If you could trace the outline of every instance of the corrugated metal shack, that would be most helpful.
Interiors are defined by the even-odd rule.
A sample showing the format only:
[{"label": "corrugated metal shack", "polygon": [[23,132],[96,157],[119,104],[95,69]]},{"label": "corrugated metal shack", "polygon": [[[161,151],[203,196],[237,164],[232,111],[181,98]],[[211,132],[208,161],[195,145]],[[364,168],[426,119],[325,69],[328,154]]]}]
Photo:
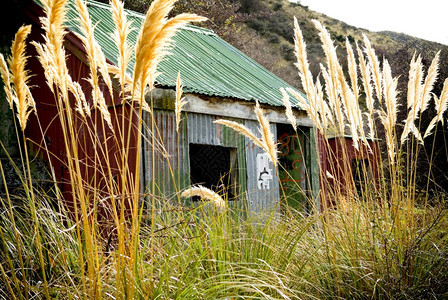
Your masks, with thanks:
[{"label": "corrugated metal shack", "polygon": [[[299,127],[296,133],[285,117],[280,88],[292,87],[209,30],[189,25],[176,34],[170,53],[158,66],[157,88],[147,99],[153,99],[155,112],[153,123],[149,113],[144,114],[146,129],[143,134],[144,144],[142,188],[156,186],[158,194],[171,199],[177,192],[193,184],[202,184],[219,191],[226,188],[234,204],[246,206],[253,212],[270,208],[278,204],[281,194],[280,183],[294,207],[303,205],[303,191],[317,199],[319,188],[318,160],[314,141],[315,135],[310,121],[305,112],[299,109],[295,110]],[[223,126],[214,123],[219,117],[241,122],[258,134],[258,126],[253,109],[257,100],[266,112],[279,147],[281,166],[277,174],[261,149],[257,147],[248,139]],[[89,0],[87,4],[92,21],[96,25],[95,36],[110,63],[116,63],[117,49],[112,36],[114,28],[110,6]],[[174,111],[174,92],[177,75],[180,71],[186,101],[180,131],[176,131]],[[69,0],[67,26],[71,32],[79,32],[76,12],[73,3]],[[127,10],[127,16],[132,22],[132,27],[139,28],[145,15]],[[69,52],[76,57],[83,57],[74,38],[67,42]],[[129,38],[130,43],[136,43],[138,31],[133,29]],[[153,158],[152,131],[155,139]],[[132,57],[129,69],[134,68]]]}]

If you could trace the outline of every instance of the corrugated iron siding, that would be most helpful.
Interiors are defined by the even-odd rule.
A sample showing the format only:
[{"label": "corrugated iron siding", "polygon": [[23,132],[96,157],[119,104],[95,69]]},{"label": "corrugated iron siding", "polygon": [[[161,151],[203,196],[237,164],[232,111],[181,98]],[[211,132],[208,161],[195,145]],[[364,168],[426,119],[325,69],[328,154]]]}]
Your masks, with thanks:
[{"label": "corrugated iron siding", "polygon": [[[239,194],[242,195],[246,190],[246,178],[247,178],[245,157],[246,157],[245,141],[244,137],[237,133],[233,130],[219,124],[212,123],[221,117],[203,114],[191,113],[187,113],[188,135],[188,143],[197,144],[219,146],[234,148],[237,150],[238,168]],[[233,119],[233,121],[238,121],[237,119]]]},{"label": "corrugated iron siding", "polygon": [[[151,189],[154,180],[156,187],[156,194],[169,199],[174,197],[176,192],[184,188],[189,185],[189,176],[188,145],[185,139],[186,134],[185,130],[185,126],[181,126],[178,134],[176,130],[175,116],[173,111],[157,110],[154,113],[154,131],[152,131],[152,121],[149,113],[144,113],[144,118],[143,149],[144,153],[143,162],[143,168],[145,176],[145,185],[147,189]],[[155,145],[154,157],[155,163],[155,172],[153,175],[153,153],[151,132],[155,133],[154,137]]]},{"label": "corrugated iron siding", "polygon": [[[246,138],[245,140],[247,173],[247,204],[250,212],[255,213],[265,211],[269,211],[275,208],[278,203],[280,195],[279,190],[279,181],[274,171],[273,172],[273,176],[271,188],[268,190],[259,189],[257,188],[259,174],[257,174],[257,168],[256,164],[258,154],[264,153],[262,149],[254,144],[250,139]],[[259,135],[259,123],[251,120],[246,120],[244,124],[256,134]],[[277,140],[277,132],[275,124],[271,124],[271,130],[274,136],[274,140]],[[269,164],[271,170],[275,170],[271,161]]]},{"label": "corrugated iron siding", "polygon": [[246,192],[246,158],[245,141],[244,137],[236,133],[232,130],[224,126],[212,123],[219,117],[208,115],[192,113],[183,114],[184,118],[180,126],[179,135],[176,131],[175,116],[173,111],[161,110],[155,110],[154,114],[155,118],[155,153],[155,171],[153,175],[152,163],[151,130],[151,118],[149,113],[144,113],[145,130],[144,131],[144,152],[143,165],[145,180],[145,186],[150,189],[154,180],[156,188],[156,193],[168,199],[174,198],[175,193],[189,186],[190,184],[190,168],[188,148],[190,143],[196,144],[220,146],[236,148],[238,160],[238,173],[240,193]]}]

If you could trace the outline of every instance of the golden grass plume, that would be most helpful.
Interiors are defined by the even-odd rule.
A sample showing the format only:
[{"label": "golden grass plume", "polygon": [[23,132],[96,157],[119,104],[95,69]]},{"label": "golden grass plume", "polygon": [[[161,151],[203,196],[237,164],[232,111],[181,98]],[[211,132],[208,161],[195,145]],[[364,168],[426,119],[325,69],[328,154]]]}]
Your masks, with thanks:
[{"label": "golden grass plume", "polygon": [[177,76],[176,85],[176,90],[175,109],[176,127],[176,131],[179,132],[179,127],[181,120],[181,115],[182,109],[186,102],[184,98],[182,98],[183,91],[182,88],[182,83],[180,75],[180,71]]},{"label": "golden grass plume", "polygon": [[189,23],[205,21],[207,19],[193,14],[181,14],[169,19],[166,17],[173,7],[175,0],[154,0],[147,12],[143,25],[140,30],[136,47],[136,62],[134,72],[133,91],[140,85],[140,89],[145,88],[148,84],[151,91],[153,87],[158,74],[156,70],[158,64],[163,57],[167,54],[172,38],[179,28]]},{"label": "golden grass plume", "polygon": [[367,55],[371,70],[372,70],[372,76],[377,96],[378,103],[382,103],[382,73],[380,68],[380,64],[375,52],[368,38],[364,33],[363,35],[363,39],[365,47],[364,52],[365,50],[366,56]]},{"label": "golden grass plume", "polygon": [[11,77],[8,66],[3,55],[3,54],[0,53],[0,72],[2,79],[4,83],[4,90],[6,94],[6,97],[11,109],[13,109],[13,104],[14,106],[12,87]]},{"label": "golden grass plume", "polygon": [[260,125],[260,131],[262,138],[263,143],[266,151],[274,165],[274,168],[277,164],[277,158],[278,154],[277,147],[275,141],[274,136],[271,130],[269,121],[265,115],[263,110],[260,106],[257,100],[255,107],[255,111],[258,121]]},{"label": "golden grass plume", "polygon": [[254,142],[254,144],[263,149],[266,149],[261,139],[256,136],[251,130],[244,125],[233,121],[223,119],[219,119],[214,121],[214,123],[224,125],[247,137]]},{"label": "golden grass plume", "polygon": [[392,77],[390,66],[386,59],[383,62],[383,76],[384,98],[386,107],[386,111],[383,111],[380,116],[380,120],[381,120],[385,130],[385,136],[390,161],[391,165],[395,163],[396,147],[395,138],[396,140],[395,131],[395,127],[397,119],[397,87],[398,79]]},{"label": "golden grass plume", "polygon": [[440,51],[438,51],[434,57],[430,66],[428,69],[427,75],[423,84],[422,93],[421,105],[420,112],[424,112],[427,108],[429,104],[429,102],[431,98],[431,94],[430,94],[438,77],[438,73],[439,59]]},{"label": "golden grass plume", "polygon": [[302,85],[308,98],[311,103],[315,103],[316,93],[311,72],[309,69],[309,65],[307,57],[306,44],[303,38],[303,35],[298,24],[297,18],[294,16],[294,37],[295,53],[297,60],[295,64],[299,71],[299,75],[301,80]]},{"label": "golden grass plume", "polygon": [[191,187],[183,191],[181,194],[182,197],[189,197],[198,196],[205,200],[209,201],[210,203],[220,211],[224,211],[227,207],[226,203],[219,194],[207,188],[200,185],[199,186]]},{"label": "golden grass plume", "polygon": [[108,89],[109,92],[112,98],[113,94],[112,82],[109,74],[105,57],[101,49],[94,36],[94,28],[91,22],[86,3],[81,0],[76,0],[76,4],[79,15],[79,18],[82,35],[77,35],[82,42],[86,51],[90,69],[90,77],[87,81],[92,85],[92,92],[93,108],[98,109],[111,130],[114,131],[110,114],[107,108],[107,104],[105,103],[105,99],[100,89],[100,74]]},{"label": "golden grass plume", "polygon": [[117,65],[119,72],[116,74],[122,87],[123,93],[126,82],[126,73],[131,56],[132,52],[131,47],[127,41],[127,37],[131,31],[130,27],[131,23],[127,21],[126,15],[124,9],[124,2],[117,0],[111,0],[112,15],[115,26],[114,34],[114,38],[118,49]]},{"label": "golden grass plume", "polygon": [[357,51],[359,60],[359,67],[361,75],[361,79],[363,86],[366,99],[367,112],[364,114],[367,116],[367,120],[369,129],[368,137],[373,139],[375,135],[374,130],[374,123],[373,119],[374,113],[374,107],[373,88],[371,84],[371,80],[372,72],[370,66],[365,59],[360,47],[356,44]]},{"label": "golden grass plume", "polygon": [[[65,78],[68,73],[65,61],[66,58],[63,43],[66,32],[64,24],[66,16],[66,4],[67,0],[46,0],[42,1],[44,8],[44,17],[39,18],[45,33],[43,34],[44,44],[41,45],[41,51],[40,56],[46,56],[40,59],[46,61],[48,67],[45,72],[48,85],[53,89],[53,82],[65,86]],[[63,92],[66,88],[62,88]],[[35,46],[39,44],[34,43]]]},{"label": "golden grass plume", "polygon": [[[409,134],[412,133],[420,143],[423,143],[423,139],[428,136],[439,119],[438,115],[431,121],[422,138],[414,123],[427,108],[431,98],[431,92],[438,76],[438,61],[440,52],[438,52],[433,59],[426,76],[424,80],[422,60],[420,54],[416,59],[413,55],[410,65],[407,99],[407,106],[409,110],[404,126],[400,141],[402,145],[406,141]],[[443,98],[434,97],[436,105],[437,113],[442,110],[443,104]],[[443,95],[443,90],[441,95]]]},{"label": "golden grass plume", "polygon": [[[265,136],[263,135],[263,131],[264,131],[263,127],[270,131],[269,124],[267,126],[260,123],[261,129],[260,127],[260,132],[262,136],[261,138],[257,137],[254,132],[244,125],[233,121],[223,119],[219,119],[214,121],[214,123],[219,124],[226,126],[243,135],[250,139],[254,144],[263,149],[275,166],[277,165],[277,151],[276,146],[271,133],[264,132]],[[271,136],[271,141],[265,141],[266,136],[270,136]]]},{"label": "golden grass plume", "polygon": [[6,85],[5,88],[8,97],[12,97],[12,99],[7,99],[12,109],[12,103],[15,103],[20,127],[25,130],[28,118],[30,114],[35,108],[35,104],[28,85],[29,79],[30,77],[26,68],[27,57],[26,54],[26,44],[25,42],[27,37],[31,31],[31,25],[21,26],[16,34],[11,47],[11,55],[8,59],[9,71],[7,69],[2,55],[2,69],[1,73]]},{"label": "golden grass plume", "polygon": [[297,126],[296,121],[296,120],[293,113],[291,104],[290,100],[289,95],[283,88],[280,88],[280,90],[282,94],[282,99],[283,103],[285,106],[285,113],[288,120],[290,122],[294,129],[295,130]]}]

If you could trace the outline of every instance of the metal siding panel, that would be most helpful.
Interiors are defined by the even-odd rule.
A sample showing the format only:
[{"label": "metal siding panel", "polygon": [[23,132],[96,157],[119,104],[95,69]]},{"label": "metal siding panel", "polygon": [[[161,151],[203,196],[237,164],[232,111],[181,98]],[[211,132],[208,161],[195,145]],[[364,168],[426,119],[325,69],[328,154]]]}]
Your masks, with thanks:
[{"label": "metal siding panel", "polygon": [[308,139],[306,143],[305,143],[308,148],[306,152],[308,153],[307,158],[307,170],[310,177],[310,184],[311,184],[310,188],[314,202],[316,208],[319,209],[321,207],[321,203],[319,193],[319,185],[320,180],[319,178],[320,174],[319,169],[319,158],[320,156],[318,152],[319,151],[318,146],[317,128],[308,128]]},{"label": "metal siding panel", "polygon": [[[245,140],[243,136],[224,126],[213,123],[218,117],[216,116],[193,113],[187,113],[187,129],[188,143],[230,147],[237,149],[238,165],[239,170],[238,174],[240,189],[240,193],[245,193],[247,185],[246,160]],[[186,152],[185,157],[190,157]],[[187,165],[189,169],[189,163],[187,160]],[[242,198],[242,202],[246,201]],[[184,148],[187,149],[188,145]]]},{"label": "metal siding panel", "polygon": [[[153,176],[152,160],[151,137],[148,131],[145,133],[146,139],[144,146],[144,154],[143,162],[145,165],[145,185],[150,188],[154,179],[156,184],[159,189],[156,194],[169,198],[173,197],[177,190],[185,188],[190,183],[186,183],[185,177],[189,178],[189,169],[186,168],[185,157],[186,152],[184,140],[186,140],[184,126],[181,126],[179,132],[179,139],[177,136],[174,111],[155,110],[154,114],[157,128],[155,132],[157,140],[156,145],[157,149],[155,163],[155,173]],[[144,113],[144,121],[149,131],[151,127],[151,118],[149,113]],[[176,144],[179,140],[179,145]]]},{"label": "metal siding panel", "polygon": [[[247,178],[247,185],[248,207],[251,212],[255,213],[270,212],[274,209],[278,209],[279,199],[279,182],[273,166],[272,162],[268,163],[272,171],[273,169],[273,176],[271,189],[267,190],[262,190],[257,187],[259,174],[257,174],[257,165],[256,167],[257,154],[264,153],[264,151],[253,143],[250,139],[246,138],[245,140],[246,156]],[[259,125],[257,121],[246,120],[244,124],[257,135],[259,136],[259,130],[258,132]],[[276,124],[271,124],[271,129],[274,135],[274,139],[277,140],[276,128]]]}]

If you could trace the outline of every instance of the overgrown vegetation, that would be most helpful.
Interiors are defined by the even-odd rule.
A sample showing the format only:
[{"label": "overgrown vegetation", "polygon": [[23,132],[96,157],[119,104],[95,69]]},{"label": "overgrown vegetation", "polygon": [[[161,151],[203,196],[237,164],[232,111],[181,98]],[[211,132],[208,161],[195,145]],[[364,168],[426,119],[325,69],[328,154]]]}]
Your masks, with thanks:
[{"label": "overgrown vegetation", "polygon": [[[139,184],[139,142],[135,153],[130,152],[130,139],[147,125],[153,145],[156,138],[154,124],[142,124],[142,109],[153,110],[144,100],[146,93],[151,93],[156,76],[156,67],[177,27],[185,23],[203,20],[195,15],[181,15],[167,19],[174,0],[155,0],[149,9],[135,49],[126,44],[127,23],[121,1],[112,1],[120,54],[118,67],[107,65],[91,33],[92,29],[84,2],[76,1],[83,26],[82,38],[89,59],[92,102],[87,102],[85,93],[68,74],[64,46],[64,1],[45,1],[45,15],[42,19],[45,43],[26,44],[29,26],[21,27],[14,39],[10,58],[1,57],[1,73],[10,107],[17,114],[16,125],[23,163],[21,194],[11,194],[7,186],[0,199],[0,296],[7,299],[53,298],[114,299],[174,299],[265,298],[269,299],[382,298],[441,298],[448,294],[448,240],[445,195],[416,189],[417,155],[422,143],[429,144],[414,128],[427,131],[418,117],[428,108],[438,71],[437,55],[425,77],[419,57],[412,58],[407,97],[408,114],[404,134],[396,130],[398,102],[398,83],[385,59],[381,63],[367,38],[353,51],[351,43],[346,44],[349,81],[345,76],[329,32],[319,21],[314,22],[326,56],[321,70],[324,83],[312,76],[299,21],[295,21],[294,49],[300,80],[308,99],[285,99],[286,114],[294,125],[290,105],[301,105],[325,138],[329,133],[343,135],[348,127],[359,151],[369,151],[367,138],[383,138],[386,148],[380,158],[380,180],[377,186],[365,179],[360,193],[355,192],[352,173],[344,174],[345,187],[321,192],[324,209],[315,206],[307,215],[283,205],[280,216],[277,211],[246,217],[228,207],[222,196],[205,189],[190,189],[182,192],[184,196],[199,195],[208,200],[194,208],[179,207],[178,200],[157,199],[154,195],[154,186],[149,189],[150,206],[148,215],[143,214]],[[72,199],[65,199],[55,183],[52,196],[34,189],[24,131],[30,114],[40,114],[35,108],[26,65],[26,46],[36,47],[49,86],[53,91],[65,142]],[[277,155],[269,124],[261,109],[256,104],[255,111],[261,127],[262,138],[237,123],[220,122],[246,135],[267,152],[276,165]],[[120,113],[110,111],[99,87],[100,78],[108,85],[110,74],[116,76],[124,96],[119,99],[127,109]],[[82,125],[95,148],[95,155],[85,167],[79,164],[84,160],[74,123]],[[448,81],[444,82],[441,93],[436,93],[435,127],[442,126],[448,99]],[[111,222],[108,235],[98,223],[103,205],[107,207]],[[131,79],[125,73],[129,51],[135,51],[136,65]],[[125,127],[124,120],[140,116],[137,128]],[[182,102],[179,80],[176,115],[180,117]],[[366,112],[361,111],[360,99],[365,99]],[[370,173],[365,169],[358,176],[369,177]],[[330,179],[324,174],[320,178],[325,184]],[[138,157],[134,163],[129,159],[134,153]],[[429,155],[429,165],[433,166],[433,156]],[[325,203],[334,203],[335,207],[326,207]],[[73,201],[73,206],[66,206],[68,200]],[[354,51],[358,53],[358,62],[354,58]],[[118,179],[112,178],[118,169]],[[307,199],[312,206],[315,199]],[[428,170],[428,179],[434,175]]]}]

